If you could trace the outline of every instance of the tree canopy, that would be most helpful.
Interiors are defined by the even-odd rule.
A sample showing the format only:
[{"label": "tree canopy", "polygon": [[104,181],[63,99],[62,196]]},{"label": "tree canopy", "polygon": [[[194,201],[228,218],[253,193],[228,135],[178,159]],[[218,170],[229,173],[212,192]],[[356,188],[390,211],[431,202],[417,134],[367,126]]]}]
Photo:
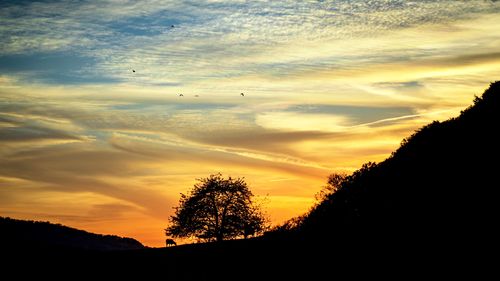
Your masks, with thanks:
[{"label": "tree canopy", "polygon": [[190,237],[205,241],[219,241],[241,237],[246,237],[258,234],[264,232],[265,222],[265,218],[259,206],[252,201],[253,195],[243,178],[224,178],[220,173],[204,178],[198,179],[198,182],[188,194],[182,194],[179,202],[179,206],[175,208],[175,213],[170,219],[170,224],[165,230],[167,236],[187,238]]},{"label": "tree canopy", "polygon": [[348,175],[344,173],[334,173],[328,176],[327,185],[322,188],[315,196],[316,200],[320,203],[328,199],[331,195],[337,191],[342,188],[342,186],[348,179]]}]

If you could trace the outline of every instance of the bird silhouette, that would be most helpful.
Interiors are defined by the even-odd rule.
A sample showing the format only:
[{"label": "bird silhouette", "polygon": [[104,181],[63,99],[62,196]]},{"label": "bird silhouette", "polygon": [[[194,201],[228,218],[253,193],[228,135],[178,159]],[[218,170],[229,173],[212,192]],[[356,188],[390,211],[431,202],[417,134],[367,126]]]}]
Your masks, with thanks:
[{"label": "bird silhouette", "polygon": [[240,93],[241,96],[244,96],[244,93]]},{"label": "bird silhouette", "polygon": [[181,97],[185,96],[181,93],[181,94],[178,95]]},{"label": "bird silhouette", "polygon": [[171,24],[171,28],[174,28],[176,26],[172,25]]},{"label": "bird silhouette", "polygon": [[133,68],[132,71],[134,74],[136,72]]}]

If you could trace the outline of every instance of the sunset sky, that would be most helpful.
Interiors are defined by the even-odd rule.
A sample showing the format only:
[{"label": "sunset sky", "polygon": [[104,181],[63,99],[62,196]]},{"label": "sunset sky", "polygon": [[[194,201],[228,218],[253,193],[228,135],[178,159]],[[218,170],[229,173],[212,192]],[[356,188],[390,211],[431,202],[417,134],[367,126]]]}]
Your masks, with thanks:
[{"label": "sunset sky", "polygon": [[383,160],[414,130],[433,120],[443,120],[456,115],[492,82],[500,79],[500,1],[360,1],[354,0],[314,1],[0,1],[0,216],[49,221],[99,233],[133,237],[148,246],[164,246],[165,228],[181,193],[187,192],[199,178],[218,172],[235,177],[244,177],[259,200],[267,196],[265,208],[274,224],[304,213],[312,206],[315,196],[331,172],[352,172],[366,162]]}]

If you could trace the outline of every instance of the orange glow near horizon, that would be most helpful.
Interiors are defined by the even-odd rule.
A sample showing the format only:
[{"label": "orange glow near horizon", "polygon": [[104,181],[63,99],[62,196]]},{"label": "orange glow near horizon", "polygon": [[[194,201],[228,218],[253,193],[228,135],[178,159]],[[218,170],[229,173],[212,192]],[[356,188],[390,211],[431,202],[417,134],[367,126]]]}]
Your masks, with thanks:
[{"label": "orange glow near horizon", "polygon": [[[202,2],[196,8],[183,1],[161,4],[145,1],[135,4],[102,3],[64,5],[57,2],[20,6],[14,1],[0,8],[0,215],[20,219],[49,221],[98,233],[132,237],[151,247],[164,247],[164,229],[181,193],[186,193],[199,178],[220,172],[225,176],[244,177],[253,193],[261,200],[274,226],[304,213],[314,204],[314,197],[332,172],[352,172],[368,161],[383,161],[413,131],[434,120],[442,121],[457,115],[492,82],[500,79],[500,1],[435,1],[427,3],[400,1],[374,1],[381,5],[369,5],[367,1],[255,3]],[[15,16],[21,7],[25,12],[22,18]],[[171,11],[185,11],[182,17]]]}]

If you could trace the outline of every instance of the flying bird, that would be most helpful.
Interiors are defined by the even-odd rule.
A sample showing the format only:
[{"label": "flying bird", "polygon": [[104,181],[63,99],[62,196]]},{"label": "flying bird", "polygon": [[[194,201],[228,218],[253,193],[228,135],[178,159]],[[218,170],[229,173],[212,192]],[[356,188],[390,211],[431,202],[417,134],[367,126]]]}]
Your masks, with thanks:
[{"label": "flying bird", "polygon": [[133,68],[132,71],[134,74],[136,72]]},{"label": "flying bird", "polygon": [[181,93],[181,94],[178,95],[181,97],[185,96]]},{"label": "flying bird", "polygon": [[244,96],[244,93],[240,93],[241,96]]}]

